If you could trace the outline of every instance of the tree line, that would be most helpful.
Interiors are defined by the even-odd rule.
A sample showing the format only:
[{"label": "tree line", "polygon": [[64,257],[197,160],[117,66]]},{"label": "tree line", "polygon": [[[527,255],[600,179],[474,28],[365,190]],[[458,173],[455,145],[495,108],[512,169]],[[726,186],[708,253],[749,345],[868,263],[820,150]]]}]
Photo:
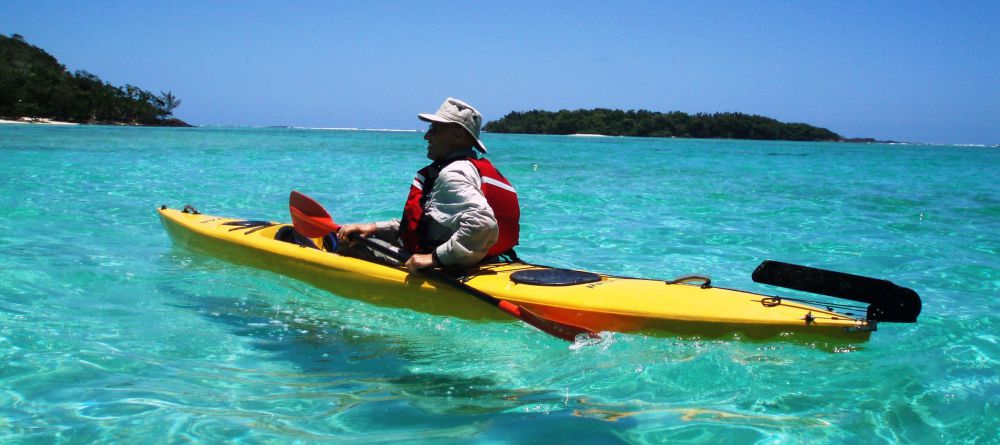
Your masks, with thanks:
[{"label": "tree line", "polygon": [[182,121],[171,118],[173,110],[182,102],[170,92],[162,92],[158,95],[129,84],[122,87],[115,87],[95,75],[83,70],[71,73],[52,56],[45,51],[26,42],[22,36],[14,34],[9,37],[0,34],[0,117],[16,118],[21,117],[46,118],[71,122],[88,123],[188,126]]},{"label": "tree line", "polygon": [[488,122],[483,129],[488,132],[503,133],[543,134],[567,135],[572,134],[596,134],[614,136],[705,138],[812,141],[842,140],[841,136],[829,130],[802,123],[784,123],[768,117],[738,113],[699,113],[692,115],[678,111],[666,113],[638,110],[627,111],[598,108],[587,110],[562,110],[555,112],[536,110],[524,112],[512,112],[498,120]]}]

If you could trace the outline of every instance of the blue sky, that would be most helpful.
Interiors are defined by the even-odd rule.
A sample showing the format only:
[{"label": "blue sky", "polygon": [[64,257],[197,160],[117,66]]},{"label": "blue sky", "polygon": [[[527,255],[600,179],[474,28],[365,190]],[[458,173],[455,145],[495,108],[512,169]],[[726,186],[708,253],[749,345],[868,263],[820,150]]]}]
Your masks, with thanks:
[{"label": "blue sky", "polygon": [[0,34],[20,33],[31,43],[48,51],[73,71],[83,68],[116,85],[129,83],[151,91],[170,90],[183,100],[176,116],[198,125],[276,125],[421,129],[416,112],[433,112],[447,95],[465,99],[492,121],[514,110],[544,109],[611,108],[695,112],[737,111],[822,126],[846,136],[935,143],[1000,144],[1000,0],[952,2],[884,1],[500,2],[305,2],[227,1],[189,2],[10,1],[0,3]]}]

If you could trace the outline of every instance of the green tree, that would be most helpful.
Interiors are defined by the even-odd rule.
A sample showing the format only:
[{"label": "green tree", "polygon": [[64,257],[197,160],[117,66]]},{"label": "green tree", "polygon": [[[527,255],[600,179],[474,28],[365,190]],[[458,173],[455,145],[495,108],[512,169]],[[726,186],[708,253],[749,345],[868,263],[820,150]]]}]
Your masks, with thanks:
[{"label": "green tree", "polygon": [[826,129],[799,123],[786,124],[768,117],[738,113],[699,113],[692,115],[678,111],[662,113],[645,110],[631,110],[627,111],[597,108],[588,110],[561,110],[557,112],[534,110],[523,112],[511,112],[499,120],[488,122],[484,127],[485,131],[498,133],[561,134],[586,133],[622,136],[684,137],[713,138],[810,140],[841,140],[840,136]]},{"label": "green tree", "polygon": [[72,74],[53,57],[41,49],[29,44],[18,33],[9,37],[0,35],[0,117],[42,117],[86,123],[134,123],[150,125],[177,124],[187,125],[175,119],[168,119],[181,101],[168,91],[158,96],[130,84],[120,89],[104,82],[95,75],[81,69]]}]

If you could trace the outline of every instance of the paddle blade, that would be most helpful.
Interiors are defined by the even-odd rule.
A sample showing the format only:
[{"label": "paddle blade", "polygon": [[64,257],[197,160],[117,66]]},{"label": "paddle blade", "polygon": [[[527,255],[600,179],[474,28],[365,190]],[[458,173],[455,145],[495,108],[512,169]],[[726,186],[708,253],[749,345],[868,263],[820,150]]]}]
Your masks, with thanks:
[{"label": "paddle blade", "polygon": [[312,216],[306,214],[296,207],[290,205],[289,209],[291,214],[293,225],[298,232],[307,237],[312,238],[317,238],[322,237],[330,233],[334,233],[339,230],[339,226],[334,223],[332,219]]},{"label": "paddle blade", "polygon": [[761,263],[751,275],[754,282],[863,302],[871,304],[868,309],[867,317],[871,320],[893,322],[915,322],[921,310],[921,301],[916,292],[911,289],[899,286],[889,281],[850,274],[768,260]]},{"label": "paddle blade", "polygon": [[308,216],[321,218],[332,219],[329,213],[324,209],[322,205],[310,197],[300,192],[294,190],[290,192],[289,201],[289,205],[298,209],[304,214]]},{"label": "paddle blade", "polygon": [[599,336],[591,330],[577,326],[559,322],[543,318],[523,308],[505,300],[499,300],[497,307],[519,319],[540,330],[554,336],[570,342],[574,342],[577,336],[584,333],[587,337],[594,338]]},{"label": "paddle blade", "polygon": [[289,202],[289,206],[293,224],[296,230],[308,237],[312,238],[316,238],[324,236],[329,233],[338,231],[340,226],[335,223],[327,211],[316,201],[304,194],[294,190],[290,193]]},{"label": "paddle blade", "polygon": [[589,329],[577,326],[542,318],[522,308],[519,319],[540,330],[551,335],[573,343],[578,336],[582,334],[589,338],[597,338],[598,334]]}]

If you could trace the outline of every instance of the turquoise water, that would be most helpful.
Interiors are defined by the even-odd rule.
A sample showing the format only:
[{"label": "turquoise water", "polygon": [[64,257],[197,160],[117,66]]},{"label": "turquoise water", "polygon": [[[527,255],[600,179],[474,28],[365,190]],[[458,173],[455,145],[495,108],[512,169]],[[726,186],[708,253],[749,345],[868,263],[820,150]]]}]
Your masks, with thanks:
[{"label": "turquoise water", "polygon": [[696,140],[486,135],[493,160],[519,189],[523,207],[522,256],[533,262],[643,277],[667,278],[690,273],[710,274],[718,285],[771,293],[776,290],[751,282],[750,273],[761,260],[774,259],[890,279],[920,292],[925,306],[917,324],[882,324],[867,344],[847,345],[642,336],[614,334],[594,343],[569,345],[518,323],[482,323],[380,307],[339,297],[285,277],[224,262],[171,246],[154,213],[155,206],[192,204],[207,213],[258,219],[287,220],[287,191],[298,188],[322,202],[340,223],[397,217],[413,172],[424,164],[421,134],[280,129],[171,129],[0,125],[0,443],[306,443],[332,441],[363,443],[870,443],[995,443],[1000,424],[1000,187],[995,179],[1000,150],[986,148]]}]

